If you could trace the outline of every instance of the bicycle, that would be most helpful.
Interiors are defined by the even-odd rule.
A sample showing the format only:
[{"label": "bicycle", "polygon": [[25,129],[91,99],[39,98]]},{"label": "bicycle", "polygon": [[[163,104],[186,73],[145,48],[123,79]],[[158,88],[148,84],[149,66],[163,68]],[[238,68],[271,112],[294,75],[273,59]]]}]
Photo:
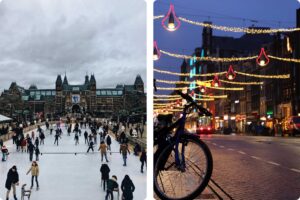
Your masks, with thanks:
[{"label": "bicycle", "polygon": [[195,102],[189,95],[178,92],[181,97],[187,100],[188,104],[184,106],[182,115],[176,122],[172,124],[172,115],[160,116],[158,117],[160,122],[165,123],[164,127],[154,131],[154,146],[156,147],[156,151],[154,154],[154,191],[159,198],[163,200],[190,200],[199,196],[208,184],[213,170],[213,161],[211,153],[206,144],[195,134],[188,133],[184,130],[186,118],[190,111],[195,108],[199,111],[199,115],[204,115],[211,116],[212,114],[207,110]]}]

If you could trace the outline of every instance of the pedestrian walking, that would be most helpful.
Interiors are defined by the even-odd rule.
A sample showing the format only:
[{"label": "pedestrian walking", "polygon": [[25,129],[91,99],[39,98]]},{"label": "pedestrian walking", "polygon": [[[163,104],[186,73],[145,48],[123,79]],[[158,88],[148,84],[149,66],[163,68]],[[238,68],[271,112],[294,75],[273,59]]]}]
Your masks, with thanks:
[{"label": "pedestrian walking", "polygon": [[8,150],[6,146],[4,145],[3,144],[1,148],[2,156],[2,161],[6,161],[9,153],[8,154]]},{"label": "pedestrian walking", "polygon": [[74,140],[75,138],[75,145],[79,144],[79,139],[78,132],[76,132],[75,135]]},{"label": "pedestrian walking", "polygon": [[128,175],[125,175],[125,176],[121,184],[122,196],[122,200],[133,200],[133,193],[135,189],[135,187],[132,181]]},{"label": "pedestrian walking", "polygon": [[31,189],[33,188],[34,182],[34,178],[37,186],[37,189],[39,189],[38,177],[39,175],[39,167],[36,161],[34,161],[33,160],[32,165],[26,174],[27,176],[31,171],[31,177],[32,175],[31,182]]},{"label": "pedestrian walking", "polygon": [[40,160],[39,159],[39,157],[40,151],[38,147],[35,148],[36,161]]},{"label": "pedestrian walking", "polygon": [[94,147],[93,149],[94,145],[94,144],[92,140],[89,141],[89,146],[87,152],[88,154],[90,149],[94,152]]},{"label": "pedestrian walking", "polygon": [[86,130],[84,133],[85,144],[89,143],[88,142],[88,132]]},{"label": "pedestrian walking", "polygon": [[54,144],[57,144],[58,147],[58,139],[62,137],[60,136],[59,132],[60,131],[56,131]]},{"label": "pedestrian walking", "polygon": [[107,146],[104,141],[101,141],[98,151],[100,151],[101,155],[101,163],[103,161],[103,157],[105,157],[107,163],[108,162],[109,162],[107,158]]},{"label": "pedestrian walking", "polygon": [[101,175],[101,187],[103,182],[103,190],[105,191],[107,184],[108,179],[109,181],[109,176],[110,170],[109,166],[106,164],[102,164],[100,169]]},{"label": "pedestrian walking", "polygon": [[123,166],[127,166],[127,162],[126,164],[127,158],[127,151],[130,155],[130,151],[129,151],[127,143],[122,143],[120,146],[120,154],[122,154],[123,159],[124,163]]},{"label": "pedestrian walking", "polygon": [[116,188],[117,190],[119,186],[117,182],[117,178],[114,174],[112,177],[112,178],[107,181],[107,188],[106,192],[107,191],[106,195],[105,200],[108,200],[108,197],[111,196],[111,200],[113,200],[113,192]]},{"label": "pedestrian walking", "polygon": [[137,156],[138,156],[141,151],[141,147],[136,141],[134,148],[134,155]]},{"label": "pedestrian walking", "polygon": [[143,170],[145,164],[147,168],[147,157],[145,149],[143,149],[140,157],[141,167],[141,173],[143,173]]},{"label": "pedestrian walking", "polygon": [[30,142],[28,145],[29,159],[31,162],[33,158],[33,154],[35,149],[34,145]]},{"label": "pedestrian walking", "polygon": [[6,200],[9,200],[9,196],[11,188],[13,189],[14,200],[17,200],[16,193],[16,186],[20,185],[19,184],[19,175],[17,171],[17,167],[14,165],[8,172],[6,181],[5,186],[7,190],[6,196]]}]

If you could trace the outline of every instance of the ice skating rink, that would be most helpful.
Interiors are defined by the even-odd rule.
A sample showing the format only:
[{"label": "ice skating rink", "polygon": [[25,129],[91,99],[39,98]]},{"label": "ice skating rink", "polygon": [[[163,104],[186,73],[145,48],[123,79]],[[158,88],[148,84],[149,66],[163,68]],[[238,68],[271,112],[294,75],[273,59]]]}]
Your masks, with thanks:
[{"label": "ice skating rink", "polygon": [[[75,146],[74,133],[68,136],[65,128],[63,127],[63,132],[62,137],[59,141],[59,146],[54,145],[54,138],[55,130],[51,136],[49,131],[45,130],[46,139],[45,140],[45,145],[39,145],[42,154],[38,162],[40,170],[39,181],[40,187],[38,191],[35,184],[32,190],[31,200],[104,200],[106,193],[101,186],[101,173],[100,175],[101,159],[100,152],[98,151],[99,143],[99,134],[97,140],[97,144],[94,148],[95,152],[85,153],[88,147],[84,142],[84,138],[83,134],[86,129],[82,129],[82,133],[79,140],[79,145]],[[132,152],[129,156],[128,154],[127,164],[124,168],[122,157],[119,151],[119,143],[112,139],[112,155],[108,154],[108,158],[109,162],[107,163],[110,168],[110,176],[117,175],[119,187],[125,175],[128,174],[134,183],[136,188],[133,195],[135,200],[142,200],[146,198],[146,172],[145,167],[143,175],[140,171],[140,165],[139,157],[134,156]],[[17,189],[17,196],[19,200],[21,199],[21,185],[26,184],[28,189],[31,184],[31,175],[25,175],[30,167],[29,154],[26,153],[16,152],[16,146],[12,144],[12,140],[5,142],[9,150],[10,154],[7,161],[0,163],[0,199],[5,200],[6,191],[5,184],[8,170],[15,164],[18,170],[20,183]],[[117,199],[117,193],[114,191],[114,199]],[[14,198],[11,190],[10,199]],[[75,152],[80,153],[75,156]],[[120,199],[122,194],[120,189]],[[89,134],[90,129],[87,129]]]}]

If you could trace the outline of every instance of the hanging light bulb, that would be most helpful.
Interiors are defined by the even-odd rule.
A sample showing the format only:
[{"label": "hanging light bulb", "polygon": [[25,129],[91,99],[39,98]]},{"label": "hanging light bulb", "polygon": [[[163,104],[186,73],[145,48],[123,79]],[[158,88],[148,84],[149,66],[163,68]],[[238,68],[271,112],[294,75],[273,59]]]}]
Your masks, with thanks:
[{"label": "hanging light bulb", "polygon": [[154,41],[154,45],[153,58],[154,62],[155,61],[159,59],[161,55],[160,50],[158,49],[156,41]]},{"label": "hanging light bulb", "polygon": [[269,62],[270,61],[264,49],[265,48],[261,48],[260,54],[259,55],[256,60],[256,61],[258,65],[264,67],[262,66],[266,66]]},{"label": "hanging light bulb", "polygon": [[221,86],[221,84],[217,75],[215,75],[214,80],[213,78],[212,85],[213,87],[217,87]]},{"label": "hanging light bulb", "polygon": [[176,101],[176,106],[179,107],[180,107],[181,103],[179,99]]},{"label": "hanging light bulb", "polygon": [[203,93],[205,93],[206,89],[205,86],[201,86],[200,88],[200,92]]},{"label": "hanging light bulb", "polygon": [[[175,13],[174,6],[173,4],[170,4],[170,6],[169,10],[167,14],[163,19],[162,21],[162,25],[166,30],[170,31],[174,31],[176,30],[180,27],[181,23],[179,19],[177,18]],[[168,18],[168,23],[166,27],[165,23]]]},{"label": "hanging light bulb", "polygon": [[236,76],[236,74],[233,69],[232,65],[230,65],[227,73],[226,74],[227,79],[229,80],[233,80]]}]

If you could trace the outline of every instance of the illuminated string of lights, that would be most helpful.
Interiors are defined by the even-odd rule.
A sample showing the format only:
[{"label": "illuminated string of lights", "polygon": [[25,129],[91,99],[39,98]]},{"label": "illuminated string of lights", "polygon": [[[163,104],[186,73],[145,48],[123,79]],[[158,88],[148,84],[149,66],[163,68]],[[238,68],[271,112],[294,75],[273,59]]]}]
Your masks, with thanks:
[{"label": "illuminated string of lights", "polygon": [[[289,32],[300,31],[300,28],[287,28],[269,29],[250,28],[238,27],[233,27],[217,25],[201,22],[194,21],[183,17],[178,17],[178,19],[182,21],[190,24],[199,26],[206,27],[227,32],[243,32],[249,34],[267,34],[281,32]],[[160,16],[154,16],[154,20],[160,19],[166,16],[162,15],[158,15]]]},{"label": "illuminated string of lights", "polygon": [[241,87],[237,88],[234,88],[220,87],[206,86],[207,88],[219,90],[232,91],[241,91],[245,89]]},{"label": "illuminated string of lights", "polygon": [[[245,89],[240,87],[238,88],[231,88],[219,87],[205,86],[208,88],[220,90],[225,90],[240,91]],[[175,87],[177,88],[171,87],[157,87],[158,90],[165,90],[169,91],[180,90],[187,90],[187,87],[177,87],[179,88]],[[198,87],[191,87],[193,88],[188,88],[190,89],[194,89]]]},{"label": "illuminated string of lights", "polygon": [[300,59],[287,58],[283,58],[274,56],[268,55],[268,57],[274,59],[287,62],[291,62],[300,63]]},{"label": "illuminated string of lights", "polygon": [[263,82],[239,82],[235,81],[233,82],[234,81],[218,80],[221,82],[229,84],[240,85],[262,85],[265,83]]},{"label": "illuminated string of lights", "polygon": [[161,98],[154,98],[153,101],[170,101],[179,100],[183,99],[179,97],[177,98],[171,98],[167,99]]},{"label": "illuminated string of lights", "polygon": [[[226,98],[229,96],[225,95],[204,95],[195,93],[195,95],[200,97],[215,98]],[[163,98],[173,98],[178,97],[182,98],[181,97],[180,95],[154,95],[154,97]]]},{"label": "illuminated string of lights", "polygon": [[[235,82],[231,81],[223,80],[219,79],[219,81],[224,83],[238,85],[262,85],[265,83],[263,82],[241,82],[233,81]],[[168,84],[176,84],[174,85],[180,84],[184,84],[189,85],[195,81],[170,81],[166,80],[156,79],[156,82]],[[206,83],[213,81],[211,80],[207,80],[203,81],[200,81]]]},{"label": "illuminated string of lights", "polygon": [[234,71],[238,74],[246,76],[254,77],[258,78],[273,79],[286,79],[290,78],[290,74],[276,75],[268,75],[252,74],[247,73],[236,71]]},{"label": "illuminated string of lights", "polygon": [[[253,74],[247,73],[236,71],[234,72],[236,73],[245,76],[255,77],[258,78],[275,79],[286,79],[290,78],[290,74],[274,75],[265,75]],[[172,75],[181,76],[187,76],[188,73],[179,73],[163,70],[159,70],[154,68],[154,71],[159,73]],[[207,76],[222,75],[228,73],[226,72],[216,72],[218,73],[201,74],[197,74],[194,76]]]},{"label": "illuminated string of lights", "polygon": [[257,58],[257,56],[243,57],[232,57],[228,58],[214,57],[195,57],[187,55],[171,53],[172,52],[165,51],[160,49],[160,53],[167,55],[171,57],[186,59],[190,59],[194,58],[199,61],[203,61],[220,62],[234,62],[241,61],[252,60]]},{"label": "illuminated string of lights", "polygon": [[[189,77],[190,75],[190,73],[178,73],[169,71],[156,69],[154,67],[154,72],[158,72],[159,73],[172,75],[179,76],[185,76]],[[210,73],[202,74],[197,74],[193,75],[196,77],[200,77],[215,76],[216,74],[218,75],[222,75],[228,73],[225,71],[223,72]]]}]

